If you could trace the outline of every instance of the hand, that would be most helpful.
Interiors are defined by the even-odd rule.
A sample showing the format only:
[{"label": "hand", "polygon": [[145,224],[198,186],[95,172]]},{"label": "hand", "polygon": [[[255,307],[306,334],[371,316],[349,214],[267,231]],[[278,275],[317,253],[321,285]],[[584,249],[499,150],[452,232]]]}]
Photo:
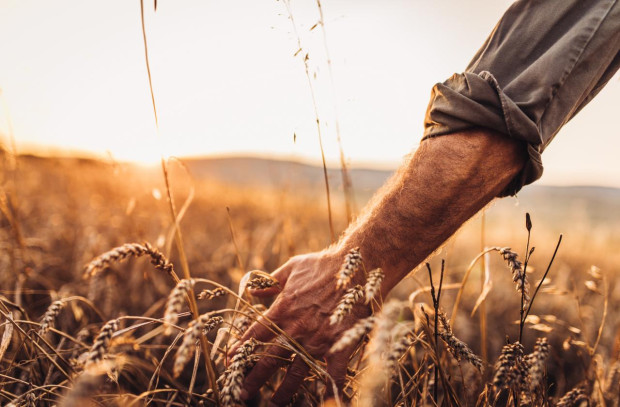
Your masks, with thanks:
[{"label": "hand", "polygon": [[[350,348],[334,354],[328,353],[334,342],[360,318],[370,315],[370,307],[359,303],[353,308],[353,312],[340,323],[330,325],[329,318],[345,292],[344,288],[336,289],[336,275],[347,253],[333,250],[326,251],[293,257],[271,275],[278,281],[281,291],[265,316],[283,330],[302,346],[314,359],[327,362],[327,372],[339,390],[343,388],[349,358],[357,344],[352,344]],[[266,349],[267,356],[262,357],[246,377],[242,398],[246,400],[253,398],[257,394],[261,387],[287,360],[293,352],[273,344]],[[295,393],[311,369],[300,356],[295,356],[281,384],[274,394],[271,401],[272,405],[286,405]],[[266,327],[271,325],[262,317],[261,321],[253,324],[244,335],[240,343],[253,337],[262,342],[273,342],[276,335]],[[271,296],[277,293],[278,289],[272,288],[267,290],[252,290],[252,296]],[[350,285],[364,280],[363,271],[359,269]],[[332,393],[332,382],[328,379],[327,385],[328,393]]]}]

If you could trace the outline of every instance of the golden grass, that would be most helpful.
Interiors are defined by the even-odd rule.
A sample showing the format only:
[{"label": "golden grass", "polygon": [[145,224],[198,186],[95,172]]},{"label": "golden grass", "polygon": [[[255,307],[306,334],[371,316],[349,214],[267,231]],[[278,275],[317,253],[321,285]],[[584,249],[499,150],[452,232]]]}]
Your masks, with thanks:
[{"label": "golden grass", "polygon": [[[273,270],[294,254],[321,249],[331,241],[324,205],[303,191],[237,189],[206,180],[188,181],[184,172],[171,168],[177,199],[186,200],[193,185],[197,194],[180,221],[192,283],[175,278],[174,267],[180,260],[171,244],[172,228],[158,175],[120,164],[68,159],[20,158],[20,170],[2,180],[6,198],[0,226],[1,320],[0,357],[0,403],[19,405],[175,405],[215,404],[197,338],[207,337],[214,351],[209,355],[220,378],[223,404],[236,403],[245,371],[265,350],[259,343],[240,346],[243,356],[229,364],[223,355],[266,308],[248,296],[236,297],[238,285],[247,270]],[[478,254],[476,219],[446,244],[431,263],[446,259],[441,295],[437,272],[433,272],[436,303],[431,300],[428,276],[416,272],[395,289],[381,313],[377,294],[382,272],[372,270],[368,272],[369,287],[356,287],[347,306],[372,296],[376,315],[355,325],[333,349],[358,346],[352,357],[341,403],[356,405],[420,405],[425,404],[494,405],[573,405],[580,400],[617,406],[620,345],[617,274],[618,254],[599,240],[590,241],[567,227],[566,241],[540,290],[524,323],[522,341],[518,343],[521,294],[515,291],[506,266],[524,283],[524,272],[536,288],[555,246],[553,227],[533,216],[532,242],[538,246],[526,269],[505,247],[524,247],[527,236],[521,212],[517,218],[493,219],[485,240],[503,255],[487,258],[485,307],[475,307],[483,286],[476,283],[486,270],[477,263],[471,267],[471,282],[461,285],[466,266]],[[312,369],[297,397],[298,405],[321,405],[326,379],[324,365],[306,355],[290,337],[274,344],[295,351]],[[478,359],[482,346],[480,321],[470,314],[486,311],[488,359]],[[187,304],[188,284],[196,286],[200,317],[192,322]],[[284,374],[280,370],[263,389],[260,404],[264,405]],[[346,214],[334,211],[335,229],[344,230]],[[254,288],[270,286],[270,281],[263,276],[248,280]],[[452,310],[457,294],[461,287],[456,314],[445,316],[443,309]],[[143,255],[166,273],[155,272]],[[229,221],[234,222],[235,242],[231,238]]]}]

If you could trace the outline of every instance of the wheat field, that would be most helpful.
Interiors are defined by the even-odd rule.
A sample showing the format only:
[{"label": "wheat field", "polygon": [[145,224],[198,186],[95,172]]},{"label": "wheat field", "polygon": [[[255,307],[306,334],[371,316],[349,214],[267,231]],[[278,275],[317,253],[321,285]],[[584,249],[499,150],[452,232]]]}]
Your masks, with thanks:
[{"label": "wheat field", "polygon": [[[192,278],[187,279],[168,209],[166,188],[159,172],[116,162],[19,156],[2,153],[1,287],[0,398],[3,406],[124,406],[241,405],[238,394],[244,376],[264,350],[264,344],[254,342],[238,343],[239,336],[270,304],[251,297],[240,286],[259,288],[274,284],[267,273],[295,254],[319,250],[330,242],[324,199],[319,192],[231,186],[207,179],[193,179],[182,165],[170,163],[170,173],[187,266]],[[489,207],[482,246],[479,215],[430,259],[409,275],[386,299],[375,298],[382,271],[368,271],[366,287],[351,287],[332,316],[336,324],[356,302],[372,301],[375,313],[346,332],[333,350],[355,342],[359,346],[350,361],[345,388],[336,399],[323,398],[329,383],[322,360],[305,359],[312,369],[291,405],[418,406],[448,405],[545,406],[594,405],[617,406],[619,397],[619,356],[617,258],[612,239],[600,241],[568,231],[542,284],[559,236],[544,220],[532,216],[531,245],[537,247],[525,269],[527,230],[523,210],[510,218],[494,215],[496,208]],[[254,405],[265,405],[285,373],[283,368],[267,381]],[[343,261],[342,284],[346,284],[347,273],[360,272],[363,259],[354,252]],[[333,215],[337,232],[344,230],[347,220],[336,197]],[[280,342],[300,355],[305,353],[284,337]],[[238,351],[228,362],[223,354],[233,345]],[[520,328],[520,309],[527,311],[528,302],[533,304]]]}]

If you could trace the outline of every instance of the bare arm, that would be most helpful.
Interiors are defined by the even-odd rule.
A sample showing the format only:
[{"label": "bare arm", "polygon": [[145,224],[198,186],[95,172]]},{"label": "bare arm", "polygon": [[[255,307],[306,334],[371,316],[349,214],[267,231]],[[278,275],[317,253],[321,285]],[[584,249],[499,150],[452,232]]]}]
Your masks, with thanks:
[{"label": "bare arm", "polygon": [[[337,244],[321,252],[294,257],[272,274],[279,280],[282,290],[266,315],[302,345],[314,358],[326,360],[328,372],[338,385],[342,387],[351,348],[335,355],[327,353],[334,341],[359,318],[370,313],[369,308],[360,305],[341,324],[329,325],[329,318],[344,291],[336,288],[336,274],[347,252],[354,247],[359,247],[367,270],[381,266],[386,275],[382,289],[384,296],[404,277],[447,239],[467,220],[499,194],[518,173],[525,163],[526,157],[523,144],[486,130],[473,130],[426,140],[394,177],[378,192],[359,219],[348,229]],[[295,358],[273,400],[276,405],[286,405],[308,372],[308,368],[301,358]],[[282,364],[277,357],[263,357],[245,380],[243,397],[248,398],[256,394],[262,385]],[[244,340],[253,337],[264,342],[272,341],[274,334],[259,323],[252,326],[244,336]],[[286,358],[291,354],[274,345],[266,351],[280,358]],[[354,278],[354,283],[363,283],[364,276],[359,272]],[[256,292],[260,295],[269,295],[275,292]]]},{"label": "bare arm", "polygon": [[473,130],[468,132],[426,140],[409,160],[375,197],[364,214],[345,234],[336,248],[341,254],[352,247],[360,247],[367,268],[381,267],[386,274],[385,293],[395,286],[400,280],[451,236],[461,225],[497,196],[518,173],[525,163],[525,150],[520,143],[485,130]]}]

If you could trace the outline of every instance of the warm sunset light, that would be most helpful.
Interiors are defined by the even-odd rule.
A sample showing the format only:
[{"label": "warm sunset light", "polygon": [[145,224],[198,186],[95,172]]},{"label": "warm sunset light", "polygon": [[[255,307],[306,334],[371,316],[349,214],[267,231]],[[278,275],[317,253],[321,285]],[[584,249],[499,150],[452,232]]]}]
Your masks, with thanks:
[{"label": "warm sunset light", "polygon": [[[333,76],[332,87],[322,29],[314,26],[319,16],[313,2],[292,2],[291,7],[303,49],[299,54],[297,41],[285,5],[278,1],[237,3],[193,2],[160,2],[156,13],[151,6],[145,7],[152,75],[165,153],[174,156],[224,154],[273,154],[317,161],[320,157],[310,94],[302,60],[307,53],[320,115],[327,160],[338,162],[334,112],[338,112],[343,147],[352,164],[374,162],[395,167],[419,140],[431,85],[463,69],[510,1],[475,1],[477,12],[463,20],[470,6],[396,1],[381,6],[372,2],[337,2],[324,5],[325,29]],[[157,161],[161,153],[156,137],[144,58],[138,1],[77,2],[69,0],[54,2],[4,1],[0,18],[0,37],[12,39],[0,43],[0,54],[5,62],[0,67],[0,85],[12,119],[18,149],[83,151],[92,154],[110,154],[120,160]],[[544,156],[547,173],[543,179],[555,183],[592,183],[620,186],[620,168],[616,164],[614,148],[597,148],[618,144],[613,116],[619,105],[620,84],[616,76],[598,98],[560,134],[561,143],[553,143]],[[596,142],[583,146],[583,133],[596,134]],[[0,115],[0,132],[7,133],[6,112]]]},{"label": "warm sunset light", "polygon": [[492,406],[617,406],[620,393],[620,75],[620,0],[0,0],[0,406],[219,407],[268,406],[327,407]]}]

